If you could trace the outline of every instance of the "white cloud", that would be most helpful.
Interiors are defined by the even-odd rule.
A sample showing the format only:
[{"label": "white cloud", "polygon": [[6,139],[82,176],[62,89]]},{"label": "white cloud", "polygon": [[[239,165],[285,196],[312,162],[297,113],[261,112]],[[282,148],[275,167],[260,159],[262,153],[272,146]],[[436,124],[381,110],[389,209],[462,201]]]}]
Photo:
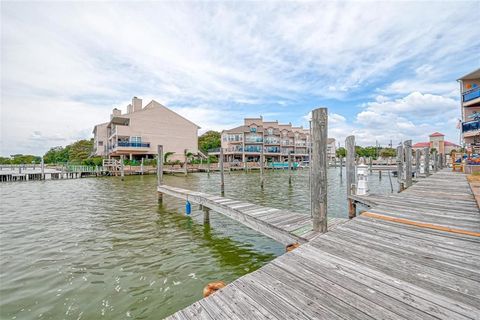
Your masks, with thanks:
[{"label": "white cloud", "polygon": [[[64,2],[40,3],[4,2],[1,13],[2,25],[1,36],[2,153],[32,152],[42,153],[61,136],[68,142],[74,137],[88,135],[92,124],[106,120],[110,110],[137,95],[147,101],[152,98],[191,117],[205,130],[237,125],[245,115],[259,112],[292,116],[289,106],[305,102],[304,107],[295,110],[297,119],[319,101],[326,104],[333,101],[365,98],[375,92],[382,96],[365,106],[363,112],[384,112],[376,108],[398,108],[397,113],[412,113],[420,119],[401,120],[402,129],[428,121],[438,102],[440,110],[447,110],[457,89],[453,74],[467,72],[472,63],[478,63],[479,40],[466,16],[478,7],[477,3],[424,2],[264,2],[149,2],[141,4],[124,2]],[[331,109],[332,133],[349,133],[348,120],[355,117],[351,110]],[[31,136],[34,131],[40,132],[45,143],[33,143]],[[431,107],[421,108],[422,104],[429,102]],[[279,121],[292,121],[279,116]]]}]

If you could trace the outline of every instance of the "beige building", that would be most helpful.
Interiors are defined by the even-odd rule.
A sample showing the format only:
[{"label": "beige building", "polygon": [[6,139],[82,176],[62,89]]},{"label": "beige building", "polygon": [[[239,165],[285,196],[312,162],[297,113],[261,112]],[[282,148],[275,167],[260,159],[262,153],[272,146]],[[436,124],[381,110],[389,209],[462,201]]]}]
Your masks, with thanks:
[{"label": "beige building", "polygon": [[[310,149],[310,135],[309,130],[302,127],[296,127],[291,124],[281,124],[276,121],[264,121],[262,116],[258,118],[245,118],[243,125],[228,130],[224,130],[221,135],[221,146],[224,152],[225,161],[230,162],[259,162],[262,147],[264,154],[265,160],[271,162],[281,162],[288,161],[288,155],[291,154],[294,160],[299,162],[308,161]],[[330,158],[335,156],[335,139],[328,139],[327,156]],[[209,154],[220,154],[216,151]]]},{"label": "beige building", "polygon": [[131,104],[127,105],[127,111],[124,115],[118,108],[113,109],[109,122],[102,123],[95,126],[93,130],[94,138],[94,151],[95,155],[107,158],[117,158],[123,155],[129,159],[153,158],[157,153],[157,145],[163,145],[164,153],[169,152],[175,153],[168,159],[175,160],[183,160],[185,150],[194,154],[198,154],[198,132],[199,126],[157,102],[153,100],[143,107],[141,99],[134,97]]},{"label": "beige building", "polygon": [[427,147],[431,148],[435,148],[439,154],[449,155],[453,149],[459,152],[460,146],[444,139],[445,136],[442,133],[436,132],[429,135],[429,142],[421,142],[415,143],[412,147],[413,150],[421,150]]},{"label": "beige building", "polygon": [[458,79],[460,86],[461,99],[462,117],[462,135],[465,146],[469,152],[480,152],[480,69],[478,69]]}]

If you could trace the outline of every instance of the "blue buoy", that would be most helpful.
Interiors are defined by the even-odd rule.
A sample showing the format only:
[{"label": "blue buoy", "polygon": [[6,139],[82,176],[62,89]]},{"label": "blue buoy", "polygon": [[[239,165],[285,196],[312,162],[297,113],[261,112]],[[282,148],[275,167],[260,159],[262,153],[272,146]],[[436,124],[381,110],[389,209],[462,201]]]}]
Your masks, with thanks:
[{"label": "blue buoy", "polygon": [[186,214],[189,215],[191,214],[191,204],[187,199],[185,209],[186,210]]}]

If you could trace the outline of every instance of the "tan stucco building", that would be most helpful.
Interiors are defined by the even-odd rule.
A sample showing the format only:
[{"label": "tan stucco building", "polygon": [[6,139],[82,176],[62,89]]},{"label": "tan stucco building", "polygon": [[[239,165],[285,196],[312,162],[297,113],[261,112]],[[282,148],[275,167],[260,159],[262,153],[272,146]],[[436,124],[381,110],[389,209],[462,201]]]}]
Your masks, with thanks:
[{"label": "tan stucco building", "polygon": [[198,132],[199,126],[159,103],[153,100],[143,107],[141,99],[134,97],[131,104],[127,105],[127,111],[124,115],[118,108],[113,109],[110,121],[96,125],[93,130],[94,138],[94,149],[95,155],[107,158],[117,158],[122,155],[130,159],[153,158],[157,153],[157,145],[163,145],[164,153],[169,152],[175,153],[168,159],[175,160],[183,160],[185,150],[194,154],[198,154]]},{"label": "tan stucco building", "polygon": [[[221,146],[224,152],[225,161],[230,162],[259,162],[262,147],[264,154],[265,160],[273,162],[282,162],[287,161],[289,153],[293,156],[294,161],[308,161],[310,150],[310,135],[309,130],[302,127],[296,127],[291,124],[281,124],[276,121],[265,121],[261,116],[258,118],[245,118],[243,125],[228,130],[224,130],[221,135]],[[335,139],[329,138],[327,148],[327,158],[334,158],[336,149]],[[218,154],[218,151],[210,154]]]},{"label": "tan stucco building", "polygon": [[449,155],[453,149],[459,152],[460,146],[452,142],[444,140],[445,136],[441,133],[437,132],[433,132],[429,137],[429,142],[421,142],[415,143],[412,147],[413,150],[421,150],[427,147],[431,148],[435,148],[436,151],[440,154]]},{"label": "tan stucco building", "polygon": [[478,69],[458,79],[460,86],[462,117],[462,135],[465,146],[469,152],[480,152],[480,69]]}]

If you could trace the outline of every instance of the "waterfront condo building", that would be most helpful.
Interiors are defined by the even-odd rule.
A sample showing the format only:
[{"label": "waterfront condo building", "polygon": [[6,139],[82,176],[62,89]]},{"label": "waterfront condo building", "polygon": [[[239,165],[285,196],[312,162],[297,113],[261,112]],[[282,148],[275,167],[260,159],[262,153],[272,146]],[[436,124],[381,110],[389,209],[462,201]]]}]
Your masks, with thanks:
[{"label": "waterfront condo building", "polygon": [[[302,127],[294,127],[291,123],[287,124],[281,124],[276,121],[264,121],[262,116],[258,118],[245,118],[243,125],[228,130],[224,130],[221,135],[221,146],[224,152],[224,161],[229,162],[258,162],[260,158],[262,147],[264,153],[265,161],[272,162],[283,162],[288,161],[288,155],[291,154],[293,161],[301,162],[309,160],[310,146],[310,135],[309,130]],[[332,160],[335,156],[336,148],[334,139],[328,138],[327,157]],[[217,151],[210,154],[220,154]]]},{"label": "waterfront condo building", "polygon": [[461,99],[462,117],[462,135],[465,146],[469,152],[480,153],[480,69],[478,69],[458,79],[460,86]]},{"label": "waterfront condo building", "polygon": [[176,113],[168,108],[153,100],[143,107],[141,99],[134,97],[131,104],[126,107],[127,111],[124,115],[118,108],[113,109],[110,121],[96,125],[93,130],[94,138],[94,155],[109,158],[118,158],[122,155],[129,159],[153,158],[157,153],[157,145],[163,145],[163,153],[172,152],[171,160],[183,160],[185,150],[194,154],[198,154],[198,132],[199,126]]}]

